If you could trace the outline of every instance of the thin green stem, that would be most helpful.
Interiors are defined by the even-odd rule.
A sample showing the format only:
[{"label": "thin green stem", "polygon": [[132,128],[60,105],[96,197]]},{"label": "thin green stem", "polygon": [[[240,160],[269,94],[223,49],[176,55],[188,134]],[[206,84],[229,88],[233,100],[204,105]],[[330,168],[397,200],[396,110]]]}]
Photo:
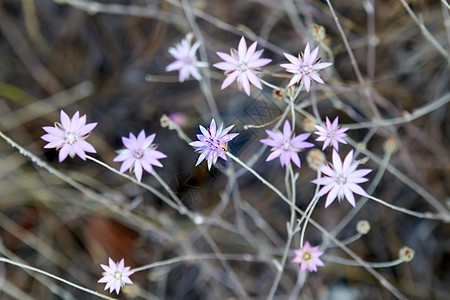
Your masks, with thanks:
[{"label": "thin green stem", "polygon": [[446,215],[439,216],[430,212],[425,212],[423,213],[410,210],[400,207],[396,206],[378,198],[368,195],[364,196],[379,203],[394,210],[413,216],[425,219],[438,220],[442,220],[446,222],[450,222],[450,218]]},{"label": "thin green stem", "polygon": [[450,55],[448,51],[437,41],[425,26],[423,22],[416,16],[414,12],[410,7],[406,0],[400,0],[400,1],[407,12],[419,28],[423,35],[435,48],[447,61],[447,64],[450,64]]},{"label": "thin green stem", "polygon": [[117,299],[99,293],[99,292],[94,291],[76,284],[57,276],[42,270],[38,269],[34,267],[19,263],[3,257],[0,257],[0,261],[13,265],[20,267],[20,268],[36,272],[46,276],[54,279],[78,289],[101,298],[108,299]]},{"label": "thin green stem", "polygon": [[370,122],[362,122],[350,124],[341,124],[341,126],[346,127],[350,129],[362,129],[374,127],[384,127],[401,124],[407,123],[419,118],[446,105],[450,102],[450,93],[447,93],[442,97],[423,106],[414,110],[414,111],[410,113],[405,111],[402,117],[398,117],[390,119],[375,120]]},{"label": "thin green stem", "polygon": [[68,176],[64,174],[58,170],[52,167],[48,164],[35,155],[18,144],[10,138],[0,131],[0,135],[8,144],[14,148],[18,149],[19,153],[24,156],[29,158],[33,163],[59,178],[71,186],[75,188],[91,198],[92,199],[104,204],[108,202],[100,198],[96,193],[77,182]]},{"label": "thin green stem", "polygon": [[103,162],[91,156],[87,155],[86,154],[86,158],[104,167],[118,175],[127,179],[140,186],[149,191],[159,198],[165,203],[176,210],[181,214],[185,214],[185,211],[184,211],[170,200],[170,199],[161,193],[151,186],[141,182],[134,178],[126,174],[122,173],[114,168]]},{"label": "thin green stem", "polygon": [[[330,255],[325,253],[322,257],[327,261],[343,265],[352,266],[358,266],[362,265],[360,263],[353,260]],[[365,262],[367,265],[373,268],[387,268],[391,267],[396,266],[404,262],[405,261],[400,258],[397,259],[392,261],[387,262],[373,263],[369,262]]]},{"label": "thin green stem", "polygon": [[[177,263],[195,260],[220,260],[216,253],[206,253],[204,254],[195,254],[180,256],[173,258],[148,264],[131,270],[136,273],[142,271],[165,266]],[[260,256],[245,254],[237,253],[232,254],[222,254],[222,258],[230,261],[242,261],[246,262],[250,261],[261,262],[270,262],[270,257],[264,258]]]},{"label": "thin green stem", "polygon": [[305,219],[304,224],[302,228],[300,242],[300,248],[303,248],[304,237],[306,230],[307,225],[314,209],[317,204],[319,199],[318,194],[320,183],[321,174],[320,170],[317,170],[317,179],[318,181],[316,187],[314,196],[312,200],[305,211],[305,214],[302,218],[299,223],[301,224],[301,223],[304,217]]},{"label": "thin green stem", "polygon": [[294,104],[297,99],[299,95],[303,88],[303,81],[301,81],[299,86],[295,91],[295,93],[293,97],[292,97],[294,102]]},{"label": "thin green stem", "polygon": [[291,184],[290,183],[290,179],[289,174],[290,176],[289,168],[286,168],[285,171],[285,184],[287,196],[290,200],[292,196]]},{"label": "thin green stem", "polygon": [[[361,239],[362,234],[358,233],[346,239],[341,241],[342,244],[347,245],[359,239],[360,237]],[[327,248],[331,248],[333,247],[329,247]]]},{"label": "thin green stem", "polygon": [[265,185],[268,187],[277,194],[280,198],[286,202],[290,203],[289,199],[283,194],[274,186],[260,175],[255,171],[238,158],[231,154],[232,153],[226,152],[227,156],[231,158],[251,173]]},{"label": "thin green stem", "polygon": [[290,102],[289,106],[290,104],[292,119],[292,128],[294,131],[296,122],[295,108],[294,99],[293,97],[289,97]]},{"label": "thin green stem", "polygon": [[178,211],[179,211],[180,214],[185,214],[187,209],[185,206],[178,197],[173,191],[165,182],[155,171],[152,175],[154,176],[161,185],[169,194],[172,199],[176,202],[179,207]]},{"label": "thin green stem", "polygon": [[291,245],[293,236],[295,235],[296,224],[295,223],[296,209],[295,211],[296,205],[295,207],[296,199],[296,189],[295,178],[291,164],[290,163],[286,171],[286,176],[288,173],[291,180],[291,185],[292,191],[288,194],[290,194],[291,204],[291,209],[290,222],[288,228],[288,236],[284,250],[280,265],[277,267],[278,271],[275,278],[268,296],[267,299],[273,299],[284,271],[287,259]]},{"label": "thin green stem", "polygon": [[283,89],[279,87],[268,82],[261,78],[259,78],[261,82],[262,83],[268,87],[272,88],[272,89],[281,91]]},{"label": "thin green stem", "polygon": [[371,94],[370,88],[364,79],[357,63],[352,49],[346,35],[336,14],[333,6],[330,0],[326,0],[326,2],[329,7],[337,28],[339,32],[344,43],[344,45],[348,53],[350,60],[350,62],[354,70],[358,80],[363,89],[366,100],[376,119],[382,119],[379,111]]}]

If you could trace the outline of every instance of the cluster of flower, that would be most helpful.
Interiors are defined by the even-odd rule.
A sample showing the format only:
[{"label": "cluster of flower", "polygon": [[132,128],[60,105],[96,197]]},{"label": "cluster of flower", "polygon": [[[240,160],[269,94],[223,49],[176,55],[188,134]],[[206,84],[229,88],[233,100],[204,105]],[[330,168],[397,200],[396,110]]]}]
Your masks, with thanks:
[{"label": "cluster of flower", "polygon": [[[353,162],[353,150],[342,161],[337,152],[340,143],[346,143],[344,139],[347,128],[338,127],[338,117],[331,123],[327,117],[325,126],[316,125],[318,137],[315,141],[324,141],[323,149],[330,145],[334,147],[332,158],[332,164],[325,164],[319,169],[326,177],[311,181],[316,184],[324,185],[319,192],[319,197],[328,193],[325,207],[329,206],[336,197],[341,201],[345,198],[351,205],[355,206],[354,193],[365,196],[366,192],[357,184],[368,181],[363,177],[371,171],[370,169],[355,170],[360,162]],[[54,127],[48,126],[42,128],[48,133],[41,137],[49,143],[43,148],[56,148],[59,152],[59,163],[69,156],[73,158],[77,154],[81,159],[86,160],[86,153],[96,153],[94,147],[85,140],[98,123],[86,123],[86,115],[80,117],[77,111],[71,119],[65,112],[61,110],[61,123],[56,122]],[[114,159],[115,162],[122,162],[120,169],[122,173],[128,170],[134,173],[138,181],[142,180],[143,169],[152,175],[154,171],[153,166],[163,167],[159,159],[166,158],[165,154],[157,150],[157,146],[153,142],[156,134],[146,136],[145,131],[141,130],[137,137],[131,132],[128,137],[122,137],[122,141],[125,147]],[[305,141],[311,134],[305,133],[296,136],[292,130],[290,122],[286,120],[283,128],[283,132],[266,130],[269,138],[260,140],[262,143],[272,147],[271,153],[265,161],[271,161],[279,156],[281,166],[288,166],[291,161],[300,169],[301,165],[298,153],[315,145]],[[197,135],[198,141],[190,143],[200,154],[196,166],[206,159],[209,170],[216,163],[219,157],[226,160],[227,144],[236,137],[239,133],[229,133],[233,125],[223,129],[223,123],[218,129],[214,118],[210,124],[209,129],[199,125],[201,133]]]},{"label": "cluster of flower", "polygon": [[[365,177],[371,170],[367,169],[355,171],[359,162],[353,162],[353,150],[347,155],[343,163],[337,152],[339,148],[339,143],[346,143],[344,139],[347,128],[340,128],[338,124],[338,117],[331,123],[327,116],[325,126],[316,126],[317,130],[315,133],[320,136],[315,141],[324,141],[322,151],[331,144],[334,148],[332,160],[333,164],[325,165],[319,170],[328,177],[316,179],[312,182],[323,186],[318,196],[328,194],[325,206],[328,207],[336,197],[341,201],[345,197],[351,205],[355,207],[355,200],[353,194],[366,195],[365,191],[357,184],[367,181]],[[247,95],[250,95],[250,85],[262,90],[261,82],[257,75],[262,72],[260,68],[270,63],[272,59],[260,58],[264,50],[257,50],[257,44],[256,40],[248,48],[245,38],[241,37],[237,50],[232,48],[229,54],[217,51],[217,55],[224,61],[214,64],[215,68],[225,71],[226,78],[221,86],[222,90],[236,81],[240,90],[243,88]],[[266,162],[279,157],[281,166],[288,166],[292,160],[297,167],[301,167],[301,163],[297,153],[315,145],[305,141],[311,135],[307,133],[295,136],[287,119],[283,128],[283,133],[266,130],[269,138],[261,140],[262,143],[272,147],[272,153],[268,156]],[[324,83],[317,72],[333,64],[326,62],[320,62],[321,58],[317,58],[319,51],[319,46],[311,52],[309,42],[303,53],[299,52],[298,58],[288,53],[283,53],[290,63],[279,65],[294,75],[287,85],[290,86],[303,82],[306,92],[310,91],[311,81]],[[233,139],[238,134],[227,134],[233,126],[229,126],[223,131],[223,123],[218,130],[213,119],[208,130],[200,125],[201,134],[197,135],[199,140],[190,144],[201,153],[196,165],[207,159],[209,170],[219,157],[226,159],[227,143]],[[179,70],[179,81],[184,81],[190,74],[199,81],[201,77],[197,67],[206,65],[206,63],[198,61],[195,54],[200,45],[198,41],[191,47],[192,35],[189,36],[174,48],[170,48],[169,52],[176,60],[167,67],[168,71]]]},{"label": "cluster of flower", "polygon": [[[96,126],[98,123],[92,123],[86,124],[86,116],[79,117],[78,110],[71,119],[65,112],[61,110],[60,116],[61,123],[55,122],[54,127],[48,126],[42,128],[48,133],[41,138],[49,143],[43,148],[56,148],[59,152],[59,162],[61,162],[69,156],[73,159],[77,154],[81,159],[86,160],[86,152],[91,153],[97,153],[92,145],[85,140]],[[156,150],[157,146],[153,142],[156,135],[153,134],[147,137],[143,129],[137,137],[130,133],[128,138],[122,136],[122,141],[126,149],[120,150],[118,155],[113,161],[123,162],[119,172],[123,172],[127,170],[134,171],[137,180],[141,181],[143,169],[152,174],[154,166],[162,167],[162,164],[157,160],[167,157],[161,152]]]},{"label": "cluster of flower", "polygon": [[[256,50],[257,46],[256,41],[247,48],[246,40],[243,36],[239,41],[238,49],[230,48],[230,54],[222,52],[215,52],[224,62],[215,63],[213,66],[219,69],[225,71],[226,78],[221,87],[221,90],[229,86],[236,80],[239,90],[243,88],[246,94],[250,96],[250,86],[252,85],[261,90],[262,88],[261,82],[257,75],[262,72],[260,68],[268,64],[273,60],[266,58],[260,58],[264,50]],[[290,63],[282,64],[280,66],[290,73],[294,74],[288,85],[289,86],[302,82],[309,93],[312,80],[322,84],[324,83],[317,72],[333,64],[327,62],[321,63],[321,59],[317,57],[319,50],[318,46],[311,53],[309,43],[306,46],[304,53],[299,52],[298,58],[292,55],[283,53]],[[169,53],[174,57],[175,61],[166,67],[166,71],[179,71],[179,81],[184,82],[191,74],[197,81],[202,78],[198,68],[207,66],[207,63],[198,61],[196,57],[196,52],[201,45],[198,41],[191,46],[192,38],[192,34],[187,34],[189,35],[173,48],[169,48]]]},{"label": "cluster of flower", "polygon": [[[316,125],[317,141],[323,142],[322,151],[329,146],[333,147],[332,163],[323,164],[319,170],[324,176],[311,182],[322,186],[318,193],[318,197],[328,194],[326,200],[325,207],[329,206],[337,197],[340,203],[344,198],[355,207],[354,193],[365,197],[366,193],[358,184],[368,181],[365,177],[371,169],[357,169],[359,162],[353,160],[353,151],[349,152],[342,162],[338,152],[340,143],[346,144],[345,140],[347,128],[341,128],[338,124],[338,116],[332,123],[327,116],[324,126]],[[86,139],[98,123],[86,123],[86,115],[80,116],[78,111],[71,118],[61,110],[61,123],[56,122],[54,127],[42,127],[47,133],[41,138],[49,143],[44,148],[56,148],[59,152],[59,163],[69,156],[73,158],[77,156],[86,161],[86,153],[96,153],[95,148]],[[261,58],[263,50],[257,50],[257,41],[248,47],[243,36],[237,49],[231,49],[231,55],[223,52],[216,53],[224,61],[217,63],[213,66],[225,72],[226,77],[221,88],[224,89],[236,81],[240,91],[242,87],[249,96],[251,85],[262,90],[261,82],[257,75],[262,72],[260,68],[270,63],[271,59]],[[153,166],[163,167],[159,160],[167,156],[161,152],[156,150],[157,146],[153,144],[155,133],[147,137],[143,129],[137,137],[131,133],[122,139],[125,149],[119,151],[113,162],[122,162],[120,173],[129,170],[134,173],[138,181],[142,181],[143,169],[152,175],[154,171]],[[281,166],[288,167],[292,161],[298,168],[302,167],[298,153],[315,145],[305,141],[310,137],[310,133],[304,133],[296,136],[289,121],[285,120],[282,132],[266,130],[268,137],[259,142],[271,147],[271,152],[265,161],[270,161],[279,157]],[[220,158],[227,160],[227,144],[239,134],[230,132],[234,125],[224,128],[222,123],[219,128],[213,118],[208,128],[199,125],[201,133],[197,135],[198,140],[189,144],[200,154],[196,166],[206,159],[209,170]],[[304,53],[299,53],[298,58],[289,54],[284,54],[290,63],[280,65],[294,75],[287,86],[302,83],[308,93],[312,82],[324,83],[317,71],[327,68],[332,63],[321,63],[317,57],[319,49],[318,47],[311,52],[307,43]],[[199,41],[191,45],[192,36],[190,35],[174,48],[169,48],[169,52],[176,60],[167,66],[166,71],[179,71],[179,81],[182,82],[191,76],[198,80],[203,78],[198,68],[208,66],[203,62],[199,62],[196,57],[196,52],[200,45]],[[105,289],[119,293],[120,288],[133,282],[128,278],[133,272],[129,267],[124,267],[124,259],[116,264],[110,257],[109,266],[101,265],[105,272],[99,282],[107,283]],[[306,241],[303,247],[295,251],[296,257],[291,261],[300,264],[301,272],[310,271],[317,271],[317,266],[324,266],[319,257],[324,253],[317,247],[312,247]]]}]

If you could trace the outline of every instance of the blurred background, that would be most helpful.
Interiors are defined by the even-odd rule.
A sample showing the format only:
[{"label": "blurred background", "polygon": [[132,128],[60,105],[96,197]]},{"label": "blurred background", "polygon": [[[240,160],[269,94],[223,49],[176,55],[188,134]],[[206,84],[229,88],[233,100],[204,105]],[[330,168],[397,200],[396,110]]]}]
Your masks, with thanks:
[{"label": "blurred background", "polygon": [[[449,142],[450,124],[448,110],[450,21],[447,1],[408,1],[409,8],[443,49],[444,55],[424,34],[400,1],[331,1],[354,56],[354,62],[362,74],[358,77],[326,1],[286,0],[217,0],[166,1],[148,0],[0,0],[0,130],[23,147],[107,201],[96,201],[34,164],[4,141],[0,140],[0,252],[2,256],[36,267],[101,293],[105,285],[96,283],[109,256],[117,261],[124,257],[127,265],[136,267],[176,257],[188,257],[180,262],[136,273],[131,278],[135,284],[124,288],[118,298],[175,299],[263,299],[268,294],[276,272],[272,259],[282,256],[290,210],[276,195],[236,164],[221,161],[209,172],[205,164],[195,167],[198,154],[174,132],[160,126],[160,117],[165,114],[178,123],[191,139],[195,139],[199,124],[208,125],[213,115],[206,99],[211,92],[223,122],[241,135],[228,146],[232,153],[247,161],[262,147],[258,140],[265,137],[264,127],[245,130],[244,125],[264,125],[280,116],[287,105],[271,89],[253,90],[250,98],[234,85],[222,91],[223,73],[211,67],[202,87],[194,79],[179,84],[177,72],[166,73],[165,67],[174,60],[167,51],[190,32],[203,39],[202,60],[212,64],[219,61],[216,51],[228,52],[230,47],[236,48],[241,36],[258,41],[258,49],[264,49],[263,56],[274,60],[265,70],[264,79],[283,88],[287,83],[279,64],[285,62],[283,52],[294,54],[303,50],[307,42],[321,45],[323,61],[333,61],[334,67],[321,73],[327,85],[313,85],[314,91],[309,94],[301,93],[299,103],[313,115],[311,103],[316,102],[321,118],[339,116],[340,123],[353,125],[348,135],[372,154],[366,165],[375,170],[368,178],[381,177],[372,187],[373,195],[393,204],[417,211],[449,212]],[[448,299],[450,295],[450,228],[448,224],[407,216],[370,201],[335,235],[340,241],[355,235],[357,221],[367,219],[373,229],[348,247],[367,262],[384,262],[397,259],[399,249],[406,245],[416,250],[414,261],[390,268],[378,269],[379,273],[407,297],[413,299]],[[208,217],[206,222],[196,224],[161,202],[156,196],[93,162],[77,158],[58,163],[56,151],[43,149],[42,128],[58,121],[61,108],[71,116],[77,111],[98,124],[88,140],[97,150],[95,157],[119,169],[120,164],[111,162],[122,145],[121,137],[145,129],[147,134],[156,133],[155,141],[167,156],[158,172],[190,210]],[[390,299],[395,297],[362,267],[343,265],[325,261],[326,266],[309,275],[303,285],[297,282],[298,266],[288,263],[277,292],[278,299]],[[96,297],[35,273],[0,263],[0,299],[92,299]],[[311,217],[331,232],[352,209],[347,203],[334,204],[325,210],[321,201]],[[297,183],[297,205],[304,210],[314,194],[315,172],[308,167],[305,153],[301,153],[302,165]],[[267,149],[252,167],[284,193],[284,171],[277,160],[266,164]],[[374,116],[367,101],[367,90],[384,120],[398,118],[399,123],[381,127],[373,126]],[[323,242],[323,235],[310,224],[305,237],[315,246]],[[308,120],[298,114],[296,134],[306,131]],[[420,107],[432,108],[410,122],[408,116]],[[145,173],[143,181],[165,193],[151,175]],[[331,245],[326,254],[348,258],[342,250]],[[398,148],[390,155],[386,155],[386,140]],[[208,254],[212,259],[195,259],[198,254]],[[235,171],[238,177],[225,174],[227,168]],[[345,145],[340,153],[346,153],[353,147]],[[298,239],[294,239],[293,249],[298,247]],[[330,149],[324,152],[330,160]]]}]

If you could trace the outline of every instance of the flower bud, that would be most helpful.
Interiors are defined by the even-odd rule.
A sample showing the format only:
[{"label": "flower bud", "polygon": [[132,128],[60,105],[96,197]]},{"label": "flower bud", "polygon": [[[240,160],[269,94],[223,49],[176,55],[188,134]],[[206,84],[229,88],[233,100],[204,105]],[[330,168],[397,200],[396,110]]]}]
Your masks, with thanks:
[{"label": "flower bud", "polygon": [[326,32],[324,27],[316,24],[312,24],[314,25],[311,25],[310,30],[314,41],[321,43],[325,42],[325,41],[327,37]]},{"label": "flower bud", "polygon": [[366,220],[362,220],[357,223],[357,232],[363,235],[367,234],[370,230],[371,228],[370,223]]},{"label": "flower bud", "polygon": [[384,151],[389,154],[394,154],[398,149],[398,141],[396,137],[395,136],[391,136],[384,142],[383,147]]},{"label": "flower bud", "polygon": [[311,169],[312,168],[314,170],[319,170],[326,161],[326,159],[324,153],[320,150],[315,148],[308,152],[307,157],[307,161]]},{"label": "flower bud", "polygon": [[279,100],[280,101],[286,98],[286,94],[284,89],[274,89],[272,95],[275,100]]},{"label": "flower bud", "polygon": [[414,250],[408,247],[404,247],[399,250],[399,258],[403,260],[404,262],[408,262],[412,260],[414,258],[415,252]]},{"label": "flower bud", "polygon": [[305,118],[303,121],[303,129],[307,132],[314,132],[316,129],[314,125],[316,125],[316,123],[312,120],[308,118]]},{"label": "flower bud", "polygon": [[165,128],[169,126],[170,122],[171,122],[169,118],[166,114],[163,114],[160,119],[160,123],[161,127]]}]

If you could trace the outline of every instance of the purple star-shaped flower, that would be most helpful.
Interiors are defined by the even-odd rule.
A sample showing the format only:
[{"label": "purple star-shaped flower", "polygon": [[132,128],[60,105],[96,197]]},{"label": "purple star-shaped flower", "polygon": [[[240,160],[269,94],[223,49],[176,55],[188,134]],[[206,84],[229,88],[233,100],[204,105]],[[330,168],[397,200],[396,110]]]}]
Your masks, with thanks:
[{"label": "purple star-shaped flower", "polygon": [[324,252],[319,250],[319,246],[311,247],[308,241],[306,241],[303,247],[297,250],[294,250],[295,256],[292,262],[300,264],[300,272],[303,273],[307,270],[311,272],[317,272],[317,266],[324,266],[323,261],[319,258]]},{"label": "purple star-shaped flower", "polygon": [[127,284],[134,284],[129,278],[135,271],[130,271],[130,267],[125,267],[123,257],[120,262],[116,263],[109,257],[109,266],[101,264],[101,267],[106,271],[102,273],[103,277],[97,283],[106,283],[105,290],[109,288],[111,294],[114,289],[118,295],[121,288]]},{"label": "purple star-shaped flower", "polygon": [[198,61],[196,57],[196,52],[201,45],[198,41],[191,45],[191,43],[193,36],[192,34],[188,34],[181,42],[174,47],[170,47],[168,51],[176,60],[170,64],[166,67],[166,71],[179,71],[179,81],[184,82],[191,75],[197,80],[201,80],[201,75],[198,69],[200,67],[206,67],[207,63]]},{"label": "purple star-shaped flower", "polygon": [[126,149],[120,150],[118,152],[119,154],[114,158],[113,162],[123,162],[119,171],[122,173],[130,168],[130,172],[134,172],[137,179],[140,183],[142,177],[143,169],[152,175],[154,171],[152,166],[162,167],[162,164],[157,160],[168,157],[163,153],[156,150],[157,146],[158,145],[152,144],[156,135],[155,133],[147,137],[144,130],[141,130],[137,138],[130,132],[129,137],[130,138],[122,137],[122,141]]},{"label": "purple star-shaped flower", "polygon": [[305,148],[309,148],[314,146],[313,144],[305,141],[310,135],[310,133],[306,133],[295,136],[291,130],[291,126],[288,120],[286,120],[283,129],[283,133],[279,132],[280,131],[275,132],[270,130],[266,130],[266,132],[269,136],[269,139],[264,139],[260,140],[260,142],[267,145],[272,147],[272,153],[267,157],[266,161],[270,161],[278,157],[280,157],[281,166],[287,166],[291,160],[300,168],[301,166],[301,162],[299,158],[297,153],[304,150]]},{"label": "purple star-shaped flower", "polygon": [[343,138],[347,136],[346,132],[349,128],[341,128],[338,124],[338,117],[336,117],[332,124],[327,116],[326,121],[325,127],[317,125],[314,125],[318,131],[314,132],[316,134],[320,136],[315,141],[324,141],[322,149],[323,151],[327,146],[332,145],[334,149],[339,150],[339,143],[348,144]]},{"label": "purple star-shaped flower", "polygon": [[77,154],[81,159],[86,160],[85,152],[96,153],[96,151],[92,145],[84,140],[90,135],[92,130],[96,127],[97,123],[90,123],[86,124],[86,114],[80,117],[78,110],[73,116],[71,120],[66,113],[61,109],[60,115],[61,123],[55,122],[54,127],[48,126],[42,128],[48,133],[40,137],[49,143],[43,147],[46,148],[55,148],[59,153],[59,162],[61,162],[69,156],[73,159]]},{"label": "purple star-shaped flower", "polygon": [[316,47],[311,53],[310,50],[309,42],[306,46],[304,53],[299,52],[298,58],[290,54],[284,53],[285,57],[291,62],[289,63],[279,65],[284,68],[285,68],[287,72],[295,74],[294,75],[287,86],[291,86],[303,80],[305,88],[308,93],[310,91],[311,79],[321,84],[325,83],[324,82],[319,75],[318,71],[332,65],[332,63],[324,62],[320,63],[321,58],[316,59],[320,47]]},{"label": "purple star-shaped flower", "polygon": [[256,41],[250,45],[247,50],[247,45],[244,37],[242,37],[238,46],[238,50],[232,48],[230,51],[232,55],[222,52],[216,52],[219,57],[225,61],[214,64],[214,67],[225,71],[226,78],[221,87],[222,90],[232,84],[236,79],[240,91],[243,87],[247,95],[250,96],[250,86],[251,84],[259,89],[263,89],[259,79],[256,75],[261,72],[260,67],[264,66],[271,62],[271,59],[264,58],[260,58],[262,54],[263,50],[256,51],[257,43]]},{"label": "purple star-shaped flower", "polygon": [[199,127],[202,133],[197,135],[198,141],[191,142],[189,145],[198,148],[194,151],[201,153],[197,161],[196,166],[198,165],[206,158],[209,170],[211,166],[217,162],[218,156],[227,161],[226,153],[227,149],[227,143],[236,137],[238,133],[227,134],[235,126],[233,125],[223,129],[223,123],[217,130],[216,124],[213,118],[211,122],[209,128],[207,129],[200,125]]},{"label": "purple star-shaped flower", "polygon": [[359,164],[359,161],[353,162],[353,150],[349,152],[343,162],[341,160],[336,150],[333,150],[332,161],[333,159],[333,164],[326,164],[319,169],[325,176],[310,182],[324,186],[318,191],[318,198],[328,193],[325,205],[325,208],[329,206],[337,197],[340,203],[341,203],[344,197],[355,208],[355,199],[353,193],[364,196],[367,195],[366,191],[358,185],[369,180],[363,177],[371,172],[371,169],[364,169],[356,170]]}]

